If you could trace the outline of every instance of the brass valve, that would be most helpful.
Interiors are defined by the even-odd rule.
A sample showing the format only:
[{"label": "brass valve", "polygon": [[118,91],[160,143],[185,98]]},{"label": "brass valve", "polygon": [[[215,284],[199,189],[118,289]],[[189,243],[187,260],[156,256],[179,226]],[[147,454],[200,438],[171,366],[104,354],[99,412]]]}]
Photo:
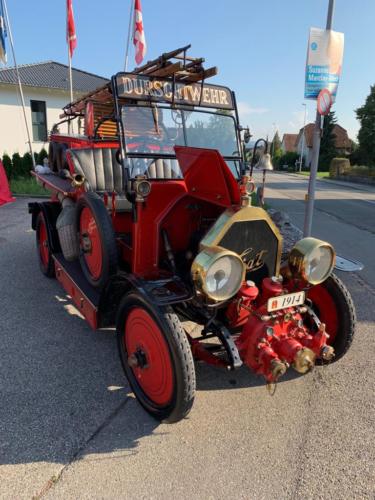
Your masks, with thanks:
[{"label": "brass valve", "polygon": [[295,356],[293,366],[296,371],[303,374],[307,372],[314,366],[315,362],[316,355],[311,349],[304,347],[297,352]]}]

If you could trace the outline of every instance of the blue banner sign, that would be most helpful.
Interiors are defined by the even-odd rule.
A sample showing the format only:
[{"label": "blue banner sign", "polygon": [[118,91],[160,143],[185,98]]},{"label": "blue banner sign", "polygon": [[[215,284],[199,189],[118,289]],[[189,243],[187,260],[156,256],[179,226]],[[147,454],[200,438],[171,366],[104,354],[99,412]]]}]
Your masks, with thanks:
[{"label": "blue banner sign", "polygon": [[305,87],[305,99],[316,99],[322,89],[328,89],[331,93],[334,101],[336,96],[342,68],[344,44],[344,34],[330,30],[324,30],[316,28],[311,28],[310,32],[306,66]]}]

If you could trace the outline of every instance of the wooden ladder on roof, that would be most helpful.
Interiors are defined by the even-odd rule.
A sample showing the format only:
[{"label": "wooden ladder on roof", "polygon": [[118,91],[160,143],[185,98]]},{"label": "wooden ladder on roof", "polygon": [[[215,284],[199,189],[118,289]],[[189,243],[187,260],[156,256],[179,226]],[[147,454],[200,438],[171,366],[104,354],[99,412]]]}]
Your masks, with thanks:
[{"label": "wooden ladder on roof", "polygon": [[148,62],[142,66],[135,69],[133,72],[137,74],[160,77],[167,77],[172,76],[176,81],[187,82],[185,83],[201,82],[210,77],[215,76],[218,72],[218,67],[212,67],[204,70],[203,64],[206,60],[203,58],[195,58],[187,55],[187,52],[191,45],[186,46],[164,54],[153,60]]}]

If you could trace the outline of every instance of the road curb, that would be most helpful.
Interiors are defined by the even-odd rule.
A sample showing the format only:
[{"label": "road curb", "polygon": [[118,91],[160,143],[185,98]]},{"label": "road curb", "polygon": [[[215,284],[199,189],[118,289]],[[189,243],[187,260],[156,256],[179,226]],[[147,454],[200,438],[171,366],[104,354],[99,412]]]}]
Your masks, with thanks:
[{"label": "road curb", "polygon": [[[362,191],[372,192],[374,191],[370,189],[366,189],[366,187],[372,187],[368,184],[357,184],[345,181],[341,181],[333,179],[327,178],[316,178],[317,181],[336,185],[342,187],[350,188],[355,190]],[[306,181],[308,181],[310,176],[306,176],[294,173],[287,173],[287,175],[293,176],[293,177],[301,179],[305,178]]]}]

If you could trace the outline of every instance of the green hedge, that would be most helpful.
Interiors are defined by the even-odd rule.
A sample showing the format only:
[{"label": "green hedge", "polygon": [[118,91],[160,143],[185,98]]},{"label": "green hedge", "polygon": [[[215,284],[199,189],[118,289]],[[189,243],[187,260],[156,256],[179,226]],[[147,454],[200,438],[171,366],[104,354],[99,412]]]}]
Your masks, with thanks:
[{"label": "green hedge", "polygon": [[[2,160],[4,167],[8,180],[22,178],[26,178],[30,176],[30,171],[32,170],[33,166],[31,154],[28,152],[22,156],[18,153],[14,153],[11,158],[8,154],[3,154]],[[49,157],[47,152],[44,148],[38,153],[34,153],[35,162],[38,164],[43,165],[43,159]]]}]

